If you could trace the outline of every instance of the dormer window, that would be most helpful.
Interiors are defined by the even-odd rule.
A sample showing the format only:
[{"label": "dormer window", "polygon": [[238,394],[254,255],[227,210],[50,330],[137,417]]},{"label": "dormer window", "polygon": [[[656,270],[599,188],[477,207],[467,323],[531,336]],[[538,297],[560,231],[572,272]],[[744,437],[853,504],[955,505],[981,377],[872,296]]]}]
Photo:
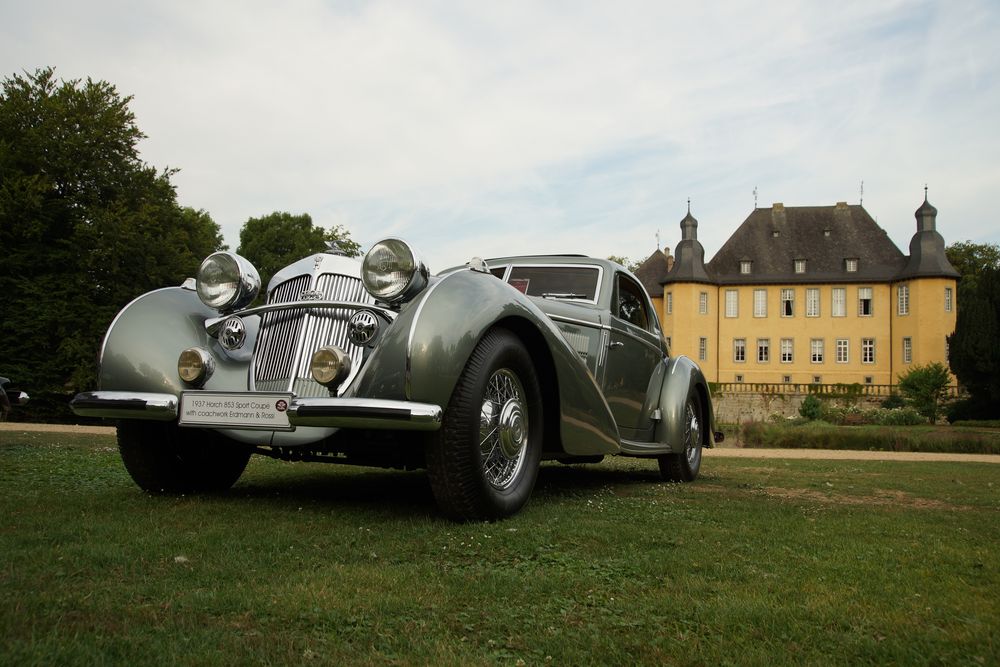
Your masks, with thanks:
[{"label": "dormer window", "polygon": [[745,275],[750,275],[752,268],[752,260],[741,260],[739,264],[740,270],[740,274]]},{"label": "dormer window", "polygon": [[772,230],[772,236],[773,238],[777,238],[781,235],[780,234],[779,230],[775,229],[776,230]]},{"label": "dormer window", "polygon": [[830,237],[832,232],[831,233],[831,229],[827,228],[823,230],[824,237]]},{"label": "dormer window", "polygon": [[845,261],[845,268],[846,272],[853,273],[858,271],[858,267],[859,261],[857,258],[846,258]]},{"label": "dormer window", "polygon": [[806,259],[794,259],[794,273],[799,274],[804,274],[806,271]]}]

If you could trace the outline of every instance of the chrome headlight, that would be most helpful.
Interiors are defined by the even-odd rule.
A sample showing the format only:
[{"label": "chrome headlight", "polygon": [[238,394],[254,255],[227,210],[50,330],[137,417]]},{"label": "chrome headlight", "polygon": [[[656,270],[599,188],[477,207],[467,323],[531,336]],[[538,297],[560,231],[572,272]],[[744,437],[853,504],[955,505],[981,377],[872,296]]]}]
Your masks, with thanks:
[{"label": "chrome headlight", "polygon": [[389,238],[376,243],[365,255],[362,265],[362,281],[366,290],[375,298],[388,303],[394,303],[410,299],[426,286],[428,278],[428,270],[411,247],[401,239]]},{"label": "chrome headlight", "polygon": [[198,270],[196,287],[199,297],[205,305],[220,311],[232,311],[249,305],[257,296],[261,283],[258,272],[248,260],[234,253],[228,252],[216,252],[205,259]]}]

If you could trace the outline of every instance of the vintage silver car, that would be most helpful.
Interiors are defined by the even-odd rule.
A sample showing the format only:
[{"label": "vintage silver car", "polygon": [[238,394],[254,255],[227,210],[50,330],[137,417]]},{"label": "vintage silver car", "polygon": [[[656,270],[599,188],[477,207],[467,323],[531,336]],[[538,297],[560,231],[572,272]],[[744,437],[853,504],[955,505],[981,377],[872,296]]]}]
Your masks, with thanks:
[{"label": "vintage silver car", "polygon": [[126,468],[140,488],[157,492],[194,492],[226,489],[240,477],[252,453],[287,459],[426,469],[434,496],[444,514],[459,520],[492,520],[516,513],[530,498],[541,461],[594,462],[609,454],[656,459],[666,480],[691,481],[698,475],[703,449],[722,437],[715,432],[709,387],[697,365],[684,356],[670,356],[649,296],[634,276],[615,262],[575,255],[479,259],[432,276],[409,243],[392,237],[374,244],[361,262],[331,250],[305,258],[278,272],[269,282],[265,304],[252,307],[261,283],[249,261],[231,252],[217,252],[203,261],[196,279],[140,296],[116,315],[101,350],[100,390],[78,394],[70,404],[78,415],[118,419],[118,445]]}]

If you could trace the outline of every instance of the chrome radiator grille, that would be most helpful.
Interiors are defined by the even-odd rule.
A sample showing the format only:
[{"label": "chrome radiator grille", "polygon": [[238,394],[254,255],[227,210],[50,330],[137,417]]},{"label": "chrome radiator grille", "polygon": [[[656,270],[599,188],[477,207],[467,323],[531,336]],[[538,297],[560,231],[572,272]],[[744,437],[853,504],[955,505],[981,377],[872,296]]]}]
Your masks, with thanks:
[{"label": "chrome radiator grille", "polygon": [[[325,345],[335,345],[346,351],[352,358],[352,374],[343,386],[347,386],[362,364],[362,349],[350,343],[347,334],[347,322],[354,311],[349,309],[330,308],[292,309],[268,313],[263,316],[256,346],[251,374],[251,387],[258,391],[293,391],[297,396],[310,397],[329,396],[329,391],[312,379],[309,370],[310,358],[318,348]],[[371,304],[375,302],[365,291],[359,278],[335,274],[321,274],[316,279],[315,284],[311,285],[312,275],[302,275],[286,281],[273,290],[269,298],[269,303],[298,301],[303,292],[310,289],[321,293],[326,300]]]}]

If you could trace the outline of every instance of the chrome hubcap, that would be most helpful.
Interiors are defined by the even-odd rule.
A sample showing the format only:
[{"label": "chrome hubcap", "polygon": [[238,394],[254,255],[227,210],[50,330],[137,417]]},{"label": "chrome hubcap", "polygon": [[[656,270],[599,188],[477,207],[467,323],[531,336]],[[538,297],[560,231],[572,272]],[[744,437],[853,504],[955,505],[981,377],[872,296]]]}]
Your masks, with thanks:
[{"label": "chrome hubcap", "polygon": [[692,404],[689,402],[686,407],[685,441],[686,445],[686,456],[689,466],[694,466],[699,462],[701,454],[702,435],[700,422]]},{"label": "chrome hubcap", "polygon": [[495,488],[502,490],[511,487],[523,466],[529,433],[529,424],[524,404],[525,393],[517,376],[508,369],[500,369],[490,377],[482,404],[480,419],[480,449],[482,456],[484,478]]}]

